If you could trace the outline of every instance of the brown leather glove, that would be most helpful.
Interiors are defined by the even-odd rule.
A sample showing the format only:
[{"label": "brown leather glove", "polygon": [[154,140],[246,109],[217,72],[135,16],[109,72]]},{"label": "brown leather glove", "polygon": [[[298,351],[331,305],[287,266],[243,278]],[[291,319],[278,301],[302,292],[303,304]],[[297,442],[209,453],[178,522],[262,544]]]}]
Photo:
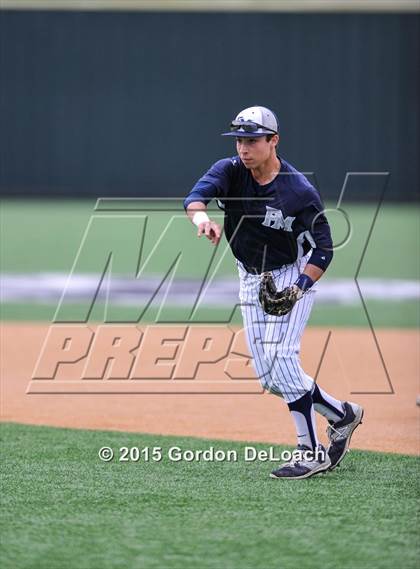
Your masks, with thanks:
[{"label": "brown leather glove", "polygon": [[267,314],[277,316],[283,316],[289,313],[298,300],[303,297],[303,291],[295,284],[288,287],[279,292],[277,291],[272,274],[269,272],[261,274],[261,279],[259,293],[259,300],[263,309]]}]

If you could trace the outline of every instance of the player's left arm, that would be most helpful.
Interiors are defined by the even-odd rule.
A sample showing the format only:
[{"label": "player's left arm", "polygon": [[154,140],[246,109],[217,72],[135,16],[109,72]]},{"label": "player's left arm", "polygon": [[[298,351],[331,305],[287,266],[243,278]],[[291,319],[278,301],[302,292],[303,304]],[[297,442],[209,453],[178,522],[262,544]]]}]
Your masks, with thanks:
[{"label": "player's left arm", "polygon": [[330,228],[324,212],[324,208],[316,191],[312,188],[313,193],[303,212],[302,217],[306,231],[306,237],[312,245],[312,251],[311,256],[303,271],[294,283],[281,291],[277,292],[272,273],[262,273],[259,295],[259,299],[263,309],[268,315],[283,316],[289,313],[295,305],[303,296],[322,276],[331,262],[333,255],[333,247]]},{"label": "player's left arm", "polygon": [[308,200],[302,215],[303,221],[308,233],[308,239],[312,246],[312,252],[308,262],[295,284],[304,292],[313,286],[314,283],[320,279],[327,269],[333,258],[333,245],[330,227],[324,212],[324,207],[317,191],[311,187],[308,191]]},{"label": "player's left arm", "polygon": [[325,271],[323,270],[319,267],[308,262],[302,274],[307,275],[314,283],[320,279],[324,273]]}]

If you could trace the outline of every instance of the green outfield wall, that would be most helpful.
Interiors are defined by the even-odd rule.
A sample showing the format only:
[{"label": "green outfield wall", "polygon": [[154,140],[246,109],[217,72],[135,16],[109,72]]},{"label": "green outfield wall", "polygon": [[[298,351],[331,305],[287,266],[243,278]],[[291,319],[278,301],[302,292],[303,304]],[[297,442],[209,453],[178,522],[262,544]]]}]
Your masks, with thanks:
[{"label": "green outfield wall", "polygon": [[[215,159],[235,153],[231,142],[219,136],[237,111],[256,102],[274,108],[279,116],[282,140],[279,153],[304,172],[314,172],[324,198],[336,199],[347,172],[390,171],[386,200],[414,200],[419,186],[419,42],[420,13],[290,13],[91,11],[2,10],[0,14],[2,99],[0,108],[2,159],[0,194],[11,196],[181,196]],[[361,187],[351,196],[352,200],[377,199]]]}]

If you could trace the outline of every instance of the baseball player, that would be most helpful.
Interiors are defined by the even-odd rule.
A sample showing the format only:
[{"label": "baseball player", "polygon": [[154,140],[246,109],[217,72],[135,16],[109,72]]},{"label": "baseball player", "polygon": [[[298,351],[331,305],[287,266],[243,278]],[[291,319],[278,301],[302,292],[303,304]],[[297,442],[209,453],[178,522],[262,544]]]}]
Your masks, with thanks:
[{"label": "baseball player", "polygon": [[[224,212],[224,231],[237,263],[240,282],[239,296],[247,341],[256,373],[264,389],[285,399],[297,430],[297,450],[293,461],[281,465],[270,474],[273,478],[302,479],[335,468],[345,456],[354,430],[362,422],[363,410],[358,404],[339,400],[324,391],[302,369],[299,358],[300,340],[314,302],[316,283],[326,270],[333,256],[333,247],[330,230],[318,192],[301,173],[275,152],[279,139],[277,118],[271,110],[261,106],[253,106],[240,112],[231,123],[230,130],[222,135],[236,137],[237,156],[217,161],[198,181],[184,201],[184,206],[191,221],[198,229],[198,237],[205,235],[215,246],[219,243],[222,231],[220,226],[209,218],[206,212],[207,205],[213,198]],[[327,450],[318,441],[314,410],[327,418],[329,425],[327,429],[329,445]]]}]

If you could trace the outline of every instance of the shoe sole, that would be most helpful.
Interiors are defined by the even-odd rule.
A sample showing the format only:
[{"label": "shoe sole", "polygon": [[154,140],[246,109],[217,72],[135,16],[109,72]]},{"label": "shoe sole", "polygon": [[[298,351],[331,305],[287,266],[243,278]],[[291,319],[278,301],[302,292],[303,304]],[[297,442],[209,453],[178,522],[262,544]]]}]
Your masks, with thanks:
[{"label": "shoe sole", "polygon": [[275,475],[272,472],[269,477],[278,480],[295,480],[308,478],[317,474],[322,474],[320,473],[326,472],[330,469],[331,463],[327,464],[323,463],[318,468],[314,469],[303,475],[297,476],[283,476],[279,477]]},{"label": "shoe sole", "polygon": [[358,414],[356,414],[356,418],[354,422],[354,426],[352,428],[347,439],[345,447],[343,452],[341,456],[337,462],[333,465],[329,467],[330,472],[336,468],[337,468],[346,455],[349,449],[351,438],[356,428],[361,424],[362,424],[362,420],[364,415],[364,409],[360,406]]}]

